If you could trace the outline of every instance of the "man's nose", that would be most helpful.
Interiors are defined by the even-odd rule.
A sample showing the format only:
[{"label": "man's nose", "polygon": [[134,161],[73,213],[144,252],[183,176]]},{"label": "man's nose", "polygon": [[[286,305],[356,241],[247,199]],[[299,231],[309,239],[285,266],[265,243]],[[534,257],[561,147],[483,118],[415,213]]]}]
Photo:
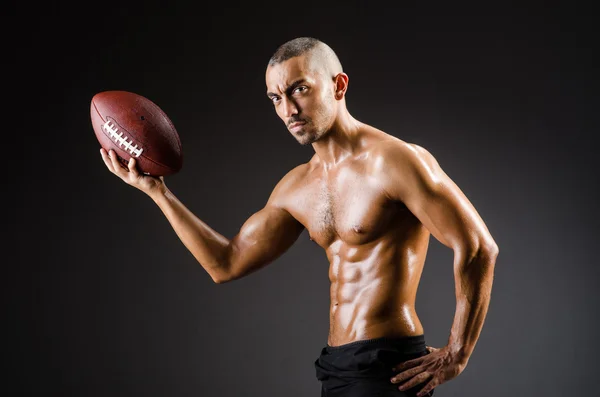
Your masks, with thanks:
[{"label": "man's nose", "polygon": [[293,115],[298,114],[298,106],[293,102],[295,101],[285,98],[283,100],[283,109],[284,115],[287,119]]}]

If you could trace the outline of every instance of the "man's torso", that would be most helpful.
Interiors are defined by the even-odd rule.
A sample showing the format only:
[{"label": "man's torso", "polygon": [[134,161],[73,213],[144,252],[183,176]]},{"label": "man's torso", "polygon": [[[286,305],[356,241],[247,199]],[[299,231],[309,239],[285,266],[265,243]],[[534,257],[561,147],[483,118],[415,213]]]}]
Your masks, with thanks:
[{"label": "man's torso", "polygon": [[408,144],[374,129],[366,130],[361,149],[328,170],[316,157],[294,170],[296,174],[293,185],[288,189],[284,199],[284,208],[306,228],[311,239],[325,250],[329,261],[330,295],[330,326],[328,344],[334,346],[358,340],[389,336],[410,336],[423,334],[423,329],[415,310],[415,300],[428,246],[430,233],[402,203],[388,199],[378,173],[386,172],[379,167],[378,145],[387,144]]}]

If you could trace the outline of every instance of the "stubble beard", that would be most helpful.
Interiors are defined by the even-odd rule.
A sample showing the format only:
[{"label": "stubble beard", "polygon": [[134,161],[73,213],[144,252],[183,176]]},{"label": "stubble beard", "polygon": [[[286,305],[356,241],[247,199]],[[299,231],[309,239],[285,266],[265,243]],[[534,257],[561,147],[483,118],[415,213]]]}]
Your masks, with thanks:
[{"label": "stubble beard", "polygon": [[[307,131],[306,131],[301,135],[295,135],[296,139],[302,146],[306,146],[311,144],[317,141],[326,135],[329,129],[317,128],[314,123],[314,119],[308,117],[304,120],[306,121],[305,128],[311,128]],[[326,107],[332,108],[333,104],[331,102],[328,106],[321,108],[316,119],[319,121],[325,120],[327,115]],[[330,101],[333,102],[333,98],[330,98]]]},{"label": "stubble beard", "polygon": [[324,134],[325,136],[325,131],[322,131],[318,130],[316,131],[312,131],[306,132],[302,135],[301,136],[297,135],[296,136],[297,141],[303,146],[307,146],[319,140]]}]

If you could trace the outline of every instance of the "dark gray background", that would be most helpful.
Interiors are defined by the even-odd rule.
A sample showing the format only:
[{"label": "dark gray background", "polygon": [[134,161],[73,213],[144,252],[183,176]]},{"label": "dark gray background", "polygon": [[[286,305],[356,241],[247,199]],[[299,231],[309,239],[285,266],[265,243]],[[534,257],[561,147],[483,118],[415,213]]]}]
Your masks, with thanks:
[{"label": "dark gray background", "polygon": [[[166,178],[167,185],[195,214],[225,236],[232,237],[247,218],[262,207],[276,182],[292,167],[311,158],[312,147],[302,147],[289,135],[265,96],[264,70],[276,46],[299,35],[321,38],[337,52],[350,78],[346,104],[356,118],[429,150],[477,208],[500,247],[490,308],[480,339],[464,373],[436,389],[437,396],[569,396],[594,394],[597,370],[598,264],[594,259],[597,228],[596,119],[591,112],[597,107],[592,14],[575,3],[557,8],[491,7],[484,9],[438,9],[425,3],[419,8],[281,6],[274,3],[270,12],[249,8],[218,8],[201,14],[152,6],[120,14],[102,6],[83,17],[68,17],[58,12],[41,17],[13,18],[11,30],[4,27],[5,101],[11,104],[5,118],[5,175],[6,248],[3,327],[6,395],[65,396],[275,396],[300,397],[320,395],[312,364],[328,339],[328,264],[324,253],[303,233],[298,242],[275,263],[246,278],[216,286],[180,241],[153,201],[108,172],[103,164],[89,118],[89,104],[94,93],[118,88],[147,96],[166,111],[179,131],[185,153],[182,172]],[[416,305],[429,345],[440,347],[446,344],[455,309],[452,252],[432,238]]]}]

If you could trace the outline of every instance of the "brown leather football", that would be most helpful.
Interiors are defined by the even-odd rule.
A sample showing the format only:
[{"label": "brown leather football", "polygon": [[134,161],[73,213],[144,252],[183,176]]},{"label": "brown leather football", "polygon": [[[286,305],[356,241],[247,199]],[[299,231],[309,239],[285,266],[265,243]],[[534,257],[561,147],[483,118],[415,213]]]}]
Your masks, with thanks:
[{"label": "brown leather football", "polygon": [[181,141],[177,131],[172,122],[162,109],[150,100],[138,94],[125,91],[104,91],[93,95],[90,108],[92,125],[96,136],[101,146],[106,150],[114,149],[120,162],[126,167],[130,157],[135,157],[138,169],[144,174],[154,176],[165,176],[177,173],[182,167],[183,157]]}]

